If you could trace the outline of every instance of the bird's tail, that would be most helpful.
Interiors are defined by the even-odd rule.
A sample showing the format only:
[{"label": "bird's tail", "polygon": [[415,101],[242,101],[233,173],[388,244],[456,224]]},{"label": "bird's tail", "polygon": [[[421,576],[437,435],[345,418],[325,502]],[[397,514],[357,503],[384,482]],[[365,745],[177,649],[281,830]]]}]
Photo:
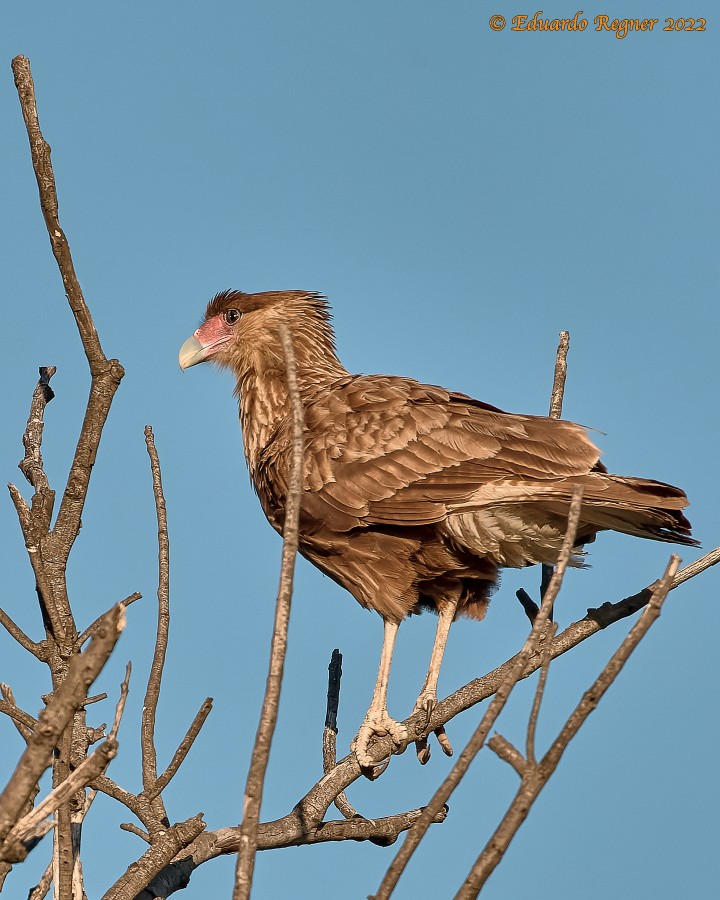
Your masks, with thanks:
[{"label": "bird's tail", "polygon": [[694,546],[700,545],[691,535],[691,525],[681,510],[688,505],[687,497],[681,489],[665,483],[647,479],[594,473],[578,480],[585,488],[582,502],[581,523],[579,531],[609,529],[645,538]]}]

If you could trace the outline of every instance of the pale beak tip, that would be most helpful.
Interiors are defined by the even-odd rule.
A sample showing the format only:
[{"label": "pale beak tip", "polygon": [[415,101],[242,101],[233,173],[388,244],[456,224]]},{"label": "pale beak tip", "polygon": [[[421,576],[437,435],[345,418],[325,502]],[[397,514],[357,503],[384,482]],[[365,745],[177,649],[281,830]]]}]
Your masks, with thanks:
[{"label": "pale beak tip", "polygon": [[178,356],[178,362],[181,370],[183,371],[187,368],[197,364],[203,362],[205,358],[204,348],[194,335],[187,339],[180,349]]}]

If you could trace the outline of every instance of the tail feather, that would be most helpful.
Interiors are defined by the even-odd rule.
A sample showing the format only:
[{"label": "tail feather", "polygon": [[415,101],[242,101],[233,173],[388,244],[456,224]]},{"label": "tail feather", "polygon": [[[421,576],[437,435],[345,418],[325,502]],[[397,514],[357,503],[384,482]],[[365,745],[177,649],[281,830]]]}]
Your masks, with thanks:
[{"label": "tail feather", "polygon": [[698,546],[699,542],[692,538],[690,523],[681,510],[688,505],[687,497],[681,489],[662,482],[646,479],[605,474],[592,474],[581,480],[587,482],[587,489],[583,497],[583,510],[581,517],[584,525],[613,530],[655,540]]}]

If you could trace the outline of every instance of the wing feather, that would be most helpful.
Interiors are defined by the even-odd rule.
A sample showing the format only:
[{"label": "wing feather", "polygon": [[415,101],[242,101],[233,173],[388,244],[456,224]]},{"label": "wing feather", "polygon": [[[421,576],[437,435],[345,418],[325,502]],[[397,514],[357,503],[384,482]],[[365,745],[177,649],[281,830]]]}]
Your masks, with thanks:
[{"label": "wing feather", "polygon": [[[308,408],[308,434],[312,436],[306,451],[306,488],[339,513],[356,515],[362,524],[400,526],[436,523],[459,507],[467,511],[477,498],[478,507],[489,504],[481,489],[494,483],[493,502],[506,491],[508,498],[526,499],[548,487],[552,496],[557,497],[557,480],[587,475],[598,461],[599,453],[581,426],[561,420],[510,414],[458,394],[407,379],[384,376],[357,376],[333,391],[331,402],[320,398]],[[517,492],[519,482],[526,488]]]}]

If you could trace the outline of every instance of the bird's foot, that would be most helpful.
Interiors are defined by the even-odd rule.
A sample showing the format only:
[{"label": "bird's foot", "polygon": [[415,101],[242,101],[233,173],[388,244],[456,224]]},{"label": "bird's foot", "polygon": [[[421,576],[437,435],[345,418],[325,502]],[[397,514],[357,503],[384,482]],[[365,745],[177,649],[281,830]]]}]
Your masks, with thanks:
[{"label": "bird's foot", "polygon": [[[417,733],[423,736],[415,741],[417,757],[421,765],[425,765],[429,760],[431,754],[427,738],[426,731],[437,703],[436,692],[423,691],[418,698],[414,709],[415,713],[424,713],[425,717],[417,727]],[[453,756],[453,750],[443,725],[433,730],[442,751],[448,756]]]},{"label": "bird's foot", "polygon": [[[378,714],[368,714],[363,722],[355,739],[350,747],[355,753],[361,768],[374,770],[382,760],[376,760],[369,750],[370,742],[375,738],[390,737],[394,746],[393,753],[405,748],[409,739],[407,727],[389,716],[386,711]],[[372,777],[376,777],[384,771],[385,765],[378,774]]]}]

